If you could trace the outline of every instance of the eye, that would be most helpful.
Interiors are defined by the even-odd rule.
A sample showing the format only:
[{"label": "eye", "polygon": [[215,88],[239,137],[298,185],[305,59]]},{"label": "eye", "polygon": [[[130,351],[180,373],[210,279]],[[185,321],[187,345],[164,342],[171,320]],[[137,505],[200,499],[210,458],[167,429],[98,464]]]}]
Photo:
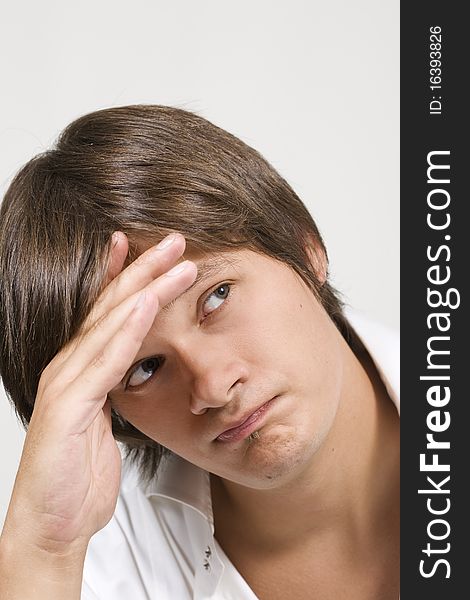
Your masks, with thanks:
[{"label": "eye", "polygon": [[141,385],[151,378],[163,362],[163,359],[156,357],[146,359],[136,366],[126,384],[126,389],[130,387],[137,387]]},{"label": "eye", "polygon": [[220,305],[224,303],[229,294],[230,290],[230,284],[225,283],[220,285],[208,296],[204,302],[203,307],[203,312],[205,316],[215,311]]}]

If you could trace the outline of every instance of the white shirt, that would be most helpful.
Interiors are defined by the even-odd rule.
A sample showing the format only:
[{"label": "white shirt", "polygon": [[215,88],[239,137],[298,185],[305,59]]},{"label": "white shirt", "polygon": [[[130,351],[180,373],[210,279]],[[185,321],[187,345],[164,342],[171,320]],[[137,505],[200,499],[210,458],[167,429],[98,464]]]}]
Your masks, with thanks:
[{"label": "white shirt", "polygon": [[[110,522],[91,539],[86,555],[81,600],[259,600],[226,555],[215,539],[209,473],[175,455],[161,463],[157,478],[147,485],[141,484],[135,467],[123,460],[120,494],[114,515]],[[393,402],[399,412],[399,339],[397,333],[368,319],[359,313],[347,310],[346,315],[370,354]]]}]

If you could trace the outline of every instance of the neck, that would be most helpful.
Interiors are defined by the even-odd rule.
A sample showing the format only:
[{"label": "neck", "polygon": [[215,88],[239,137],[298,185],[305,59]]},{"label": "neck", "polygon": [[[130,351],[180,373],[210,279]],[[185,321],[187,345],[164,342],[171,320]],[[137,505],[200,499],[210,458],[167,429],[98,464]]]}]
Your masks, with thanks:
[{"label": "neck", "polygon": [[268,552],[273,548],[297,547],[323,535],[339,540],[344,549],[352,547],[357,551],[359,545],[374,536],[374,531],[383,533],[384,525],[395,528],[398,522],[399,490],[399,422],[396,409],[389,397],[367,352],[356,357],[345,343],[345,385],[335,422],[323,445],[308,463],[288,481],[274,489],[253,489],[211,475],[211,480],[216,536],[224,548],[232,544]]}]

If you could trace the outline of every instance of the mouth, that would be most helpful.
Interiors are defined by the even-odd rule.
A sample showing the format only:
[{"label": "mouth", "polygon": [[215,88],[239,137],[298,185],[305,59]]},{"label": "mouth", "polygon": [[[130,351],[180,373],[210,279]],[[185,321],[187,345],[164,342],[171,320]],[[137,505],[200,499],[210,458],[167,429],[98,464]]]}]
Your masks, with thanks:
[{"label": "mouth", "polygon": [[247,437],[258,428],[261,426],[263,418],[277,397],[276,396],[248,415],[243,418],[238,420],[235,425],[225,430],[217,436],[215,441],[226,442],[233,442],[241,440]]}]

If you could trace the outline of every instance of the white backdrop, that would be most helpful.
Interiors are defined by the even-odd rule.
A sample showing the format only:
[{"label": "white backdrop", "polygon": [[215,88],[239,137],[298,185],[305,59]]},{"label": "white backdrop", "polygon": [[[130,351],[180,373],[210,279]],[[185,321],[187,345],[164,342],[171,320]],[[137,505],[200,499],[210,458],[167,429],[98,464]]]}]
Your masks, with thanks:
[{"label": "white backdrop", "polygon": [[[397,328],[399,324],[399,1],[366,0],[289,0],[239,0],[235,2],[216,0],[177,0],[91,1],[43,0],[37,3],[19,0],[3,4],[0,19],[0,55],[2,90],[0,96],[0,191],[3,195],[14,173],[33,155],[47,148],[65,125],[80,115],[100,108],[135,103],[168,104],[195,111],[257,148],[284,176],[308,206],[317,221],[328,248],[333,283],[343,292],[350,304]],[[0,529],[6,513],[24,436],[0,387]]]}]

